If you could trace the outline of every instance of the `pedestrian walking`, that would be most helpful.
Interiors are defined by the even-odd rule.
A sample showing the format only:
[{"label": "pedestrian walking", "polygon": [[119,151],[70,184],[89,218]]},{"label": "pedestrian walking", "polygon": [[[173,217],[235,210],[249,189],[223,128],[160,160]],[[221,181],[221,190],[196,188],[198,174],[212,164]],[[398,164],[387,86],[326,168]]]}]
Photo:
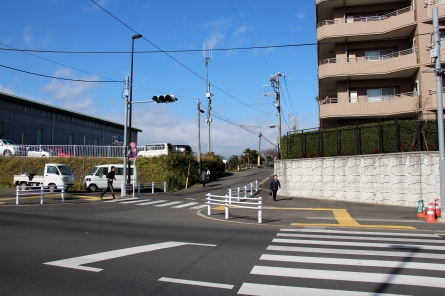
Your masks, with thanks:
[{"label": "pedestrian walking", "polygon": [[207,180],[207,173],[204,169],[201,173],[201,181],[203,185],[204,188]]},{"label": "pedestrian walking", "polygon": [[209,182],[210,178],[210,170],[207,170],[207,182]]},{"label": "pedestrian walking", "polygon": [[113,166],[111,166],[111,171],[107,173],[106,177],[107,179],[107,188],[102,192],[101,197],[101,201],[105,193],[106,193],[109,189],[113,197],[113,199],[115,199],[114,192],[113,184],[113,180],[116,180],[115,175],[115,167]]},{"label": "pedestrian walking", "polygon": [[277,175],[274,175],[274,177],[271,182],[270,187],[271,192],[272,192],[274,202],[275,201],[277,201],[276,198],[277,192],[280,187],[281,189],[281,185],[280,182],[277,177]]}]

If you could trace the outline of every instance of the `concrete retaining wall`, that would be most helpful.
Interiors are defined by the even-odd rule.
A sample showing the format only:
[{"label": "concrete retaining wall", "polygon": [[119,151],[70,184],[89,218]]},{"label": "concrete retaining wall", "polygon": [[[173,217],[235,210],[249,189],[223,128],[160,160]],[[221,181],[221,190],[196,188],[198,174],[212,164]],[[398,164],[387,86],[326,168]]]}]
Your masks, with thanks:
[{"label": "concrete retaining wall", "polygon": [[414,206],[421,195],[425,201],[432,201],[434,197],[439,197],[440,188],[439,169],[439,152],[417,152],[369,155],[332,157],[275,161],[275,174],[277,174],[282,186],[279,194],[283,195],[310,198],[316,198],[376,204]]}]

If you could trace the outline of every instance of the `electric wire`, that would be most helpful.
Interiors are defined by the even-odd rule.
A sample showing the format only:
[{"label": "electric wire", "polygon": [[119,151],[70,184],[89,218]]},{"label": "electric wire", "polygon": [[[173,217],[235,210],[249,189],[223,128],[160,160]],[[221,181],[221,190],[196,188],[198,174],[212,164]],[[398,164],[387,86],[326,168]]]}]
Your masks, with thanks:
[{"label": "electric wire", "polygon": [[[247,27],[244,23],[241,18],[232,4],[230,0],[227,0],[235,13],[243,26],[248,34],[252,40],[256,47],[258,47],[258,45],[255,41],[253,37],[250,33]],[[272,68],[267,60],[259,48],[258,50],[266,63],[272,72],[274,72]]]},{"label": "electric wire", "polygon": [[[206,81],[206,79],[198,74],[182,63],[160,48],[152,42],[147,39],[144,37],[141,38],[143,39],[159,50],[166,55],[193,74],[204,81]],[[264,111],[247,104],[233,96],[229,94],[225,91],[216,85],[212,84],[213,87],[219,90],[230,97],[251,108],[266,114],[272,114],[272,113]],[[97,3],[93,0],[89,0],[92,2],[104,11],[123,25],[135,33],[138,34],[137,32],[118,18]]]},{"label": "electric wire", "polygon": [[296,113],[293,107],[291,98],[289,92],[289,90],[287,84],[286,78],[284,75],[284,79],[287,93],[288,97],[291,107],[292,110],[295,115]]}]

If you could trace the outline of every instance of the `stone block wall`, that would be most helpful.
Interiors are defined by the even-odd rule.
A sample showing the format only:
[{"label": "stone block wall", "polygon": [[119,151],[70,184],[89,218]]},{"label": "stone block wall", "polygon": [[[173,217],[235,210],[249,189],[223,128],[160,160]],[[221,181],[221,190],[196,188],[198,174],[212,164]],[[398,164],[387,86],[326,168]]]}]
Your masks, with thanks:
[{"label": "stone block wall", "polygon": [[432,152],[417,152],[331,157],[311,158],[275,161],[275,174],[277,174],[282,186],[279,194],[289,196],[324,199],[376,204],[408,206],[414,206],[421,195],[425,201],[432,201],[435,197],[439,197],[440,188],[439,165],[439,154],[436,150]]}]

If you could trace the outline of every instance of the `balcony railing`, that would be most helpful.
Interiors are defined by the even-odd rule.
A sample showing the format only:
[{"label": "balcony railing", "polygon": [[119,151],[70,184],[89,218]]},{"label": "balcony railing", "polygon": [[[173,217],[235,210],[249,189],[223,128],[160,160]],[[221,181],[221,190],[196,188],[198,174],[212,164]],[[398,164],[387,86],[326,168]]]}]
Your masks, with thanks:
[{"label": "balcony railing", "polygon": [[323,100],[320,100],[320,104],[327,104],[348,103],[353,103],[374,102],[385,102],[395,100],[410,98],[416,97],[418,96],[418,92],[409,92],[400,94],[392,95],[383,95],[379,97],[358,96],[356,101],[352,102],[350,98],[328,98],[328,97]]},{"label": "balcony railing", "polygon": [[[434,89],[429,89],[428,91],[429,95],[437,94],[436,93],[436,88]],[[445,93],[445,87],[442,88],[442,93]],[[444,1],[445,1],[445,0],[442,0]]]},{"label": "balcony railing", "polygon": [[424,6],[426,9],[429,5],[430,6],[438,4],[442,4],[445,3],[445,0],[428,0],[430,1],[426,1],[424,2]]},{"label": "balcony railing", "polygon": [[389,59],[403,56],[411,54],[416,52],[417,48],[413,48],[405,50],[386,55],[378,56],[353,57],[341,58],[332,58],[323,60],[319,62],[319,66],[327,64],[337,63],[358,62],[377,61],[381,61]]},{"label": "balcony railing", "polygon": [[317,24],[317,28],[327,25],[352,23],[361,22],[365,22],[380,21],[385,20],[391,17],[397,16],[411,11],[414,10],[414,6],[408,6],[410,7],[403,8],[387,14],[379,16],[373,16],[363,17],[351,18],[341,19],[331,20],[327,20],[320,22]]}]

